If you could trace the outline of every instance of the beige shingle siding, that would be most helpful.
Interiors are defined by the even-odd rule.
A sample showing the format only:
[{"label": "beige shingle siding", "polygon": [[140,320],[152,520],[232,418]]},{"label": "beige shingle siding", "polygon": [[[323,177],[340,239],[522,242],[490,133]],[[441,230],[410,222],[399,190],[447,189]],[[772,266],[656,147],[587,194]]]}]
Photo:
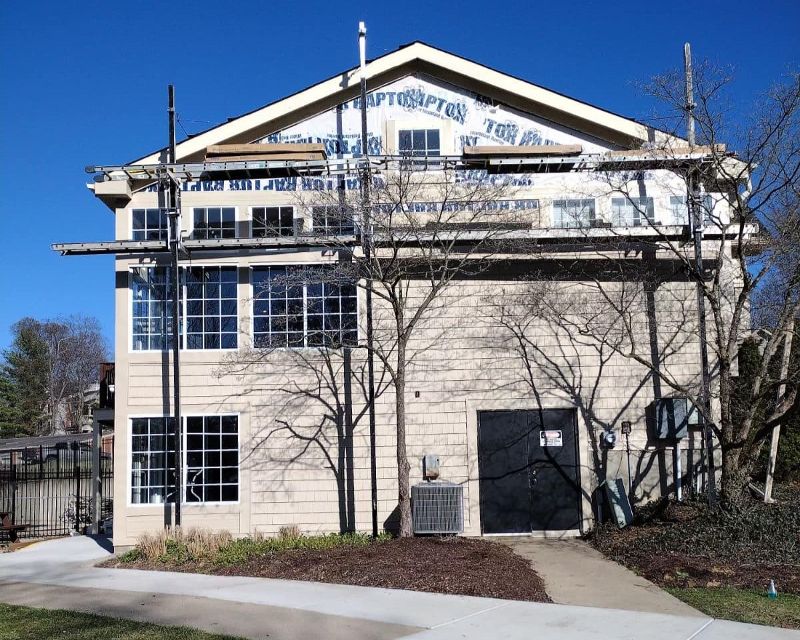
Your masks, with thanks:
[{"label": "beige shingle siding", "polygon": [[[314,428],[326,414],[320,403],[279,390],[291,379],[298,384],[312,381],[306,369],[290,366],[291,354],[278,353],[257,373],[215,375],[223,356],[209,352],[185,354],[182,369],[183,414],[239,412],[241,449],[240,504],[184,507],[185,525],[220,526],[242,535],[256,530],[274,534],[282,526],[294,524],[307,531],[337,531],[340,525],[339,493],[329,461],[314,442],[302,452],[306,444],[280,431],[267,436],[284,419],[297,427]],[[536,407],[529,389],[523,384],[521,363],[504,348],[495,323],[483,312],[486,298],[503,289],[511,296],[525,289],[521,282],[496,280],[459,283],[448,290],[436,312],[420,325],[409,348],[415,359],[409,369],[407,385],[408,454],[412,463],[412,484],[421,480],[421,455],[434,452],[442,457],[442,478],[465,484],[465,526],[468,533],[479,533],[475,447],[469,425],[479,407]],[[127,363],[119,368],[118,405],[117,494],[126,498],[116,500],[115,543],[130,544],[138,532],[163,524],[163,506],[126,506],[129,465],[127,457],[127,415],[160,415],[163,411],[161,354],[128,354],[126,330],[119,336]],[[647,372],[618,355],[604,365],[592,405],[599,422],[629,419],[635,424],[631,444],[638,451],[648,444],[643,413],[653,397],[652,382],[637,389]],[[378,398],[376,408],[380,523],[389,517],[396,504],[396,478],[393,392],[389,389]],[[601,368],[592,347],[573,343],[563,332],[554,332],[537,322],[535,339],[548,356],[565,364],[580,364],[581,396],[585,404]],[[353,445],[355,522],[361,531],[370,527],[370,496],[368,422],[364,414],[355,428]],[[574,406],[574,399],[541,369],[535,378],[545,406]],[[690,339],[671,360],[670,369],[690,377],[699,370],[696,343]],[[588,492],[594,484],[591,452],[584,421],[579,417],[582,481]],[[649,472],[639,490],[644,498],[660,493],[659,475]],[[329,422],[325,428],[332,463],[339,465],[335,425]],[[625,475],[619,449],[609,455],[611,475]],[[674,312],[675,296],[658,296],[657,305],[668,315]],[[642,317],[635,322],[644,349],[648,348],[647,324]],[[694,295],[690,284],[669,285],[683,296]],[[363,349],[353,352],[353,370],[363,367]],[[354,384],[354,415],[364,407]],[[575,290],[574,283],[560,284],[565,297]],[[668,322],[659,320],[659,335],[666,338]],[[671,477],[671,453],[665,456],[667,477]],[[658,459],[656,452],[646,452],[645,457]],[[126,290],[117,293],[127,301]],[[684,328],[691,335],[691,321]],[[652,468],[647,458],[642,465]]]}]

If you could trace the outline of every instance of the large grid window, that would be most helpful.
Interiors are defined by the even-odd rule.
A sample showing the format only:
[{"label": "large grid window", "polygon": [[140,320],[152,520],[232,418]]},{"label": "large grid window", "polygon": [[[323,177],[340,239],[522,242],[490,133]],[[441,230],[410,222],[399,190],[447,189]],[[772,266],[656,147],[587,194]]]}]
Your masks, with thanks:
[{"label": "large grid window", "polygon": [[149,208],[145,209],[132,209],[132,240],[136,241],[167,240],[169,227],[168,216],[164,210],[157,208]]},{"label": "large grid window", "polygon": [[290,206],[284,206],[282,207],[256,207],[252,208],[252,236],[255,238],[282,237],[294,235],[294,208]]},{"label": "large grid window", "polygon": [[654,202],[652,197],[637,197],[629,198],[612,198],[612,218],[614,226],[622,227],[639,226],[644,226],[650,224],[656,224],[654,209]]},{"label": "large grid window", "polygon": [[334,268],[274,267],[257,267],[253,269],[254,313],[254,345],[258,348],[293,347],[335,347],[357,344],[357,290],[355,284],[335,273]]},{"label": "large grid window", "polygon": [[313,233],[326,236],[334,236],[353,235],[355,231],[354,217],[355,213],[352,207],[336,205],[312,206],[312,221]]},{"label": "large grid window", "polygon": [[186,418],[186,467],[185,498],[186,502],[234,502],[238,500],[239,481],[238,418],[234,414],[220,416],[194,416]]},{"label": "large grid window", "polygon": [[557,228],[570,228],[591,227],[596,220],[595,203],[595,199],[564,199],[553,201],[553,225]]},{"label": "large grid window", "polygon": [[235,209],[231,207],[211,207],[207,208],[193,208],[193,239],[209,239],[232,238],[236,238],[236,230]]},{"label": "large grid window", "polygon": [[186,311],[186,349],[233,349],[237,348],[238,318],[237,271],[236,267],[190,267],[185,269]]},{"label": "large grid window", "polygon": [[131,418],[131,502],[135,504],[157,504],[175,501],[175,480],[174,465],[175,437],[173,429],[174,421],[170,418],[158,417],[160,418]]},{"label": "large grid window", "polygon": [[[414,157],[441,156],[440,133],[438,129],[400,129],[398,133],[398,149],[400,155]],[[429,164],[425,161],[416,161],[411,163],[412,168],[422,168]]]},{"label": "large grid window", "polygon": [[131,277],[132,311],[131,325],[133,350],[161,350],[172,346],[172,299],[173,285],[170,268],[164,267],[146,267],[133,269]]}]

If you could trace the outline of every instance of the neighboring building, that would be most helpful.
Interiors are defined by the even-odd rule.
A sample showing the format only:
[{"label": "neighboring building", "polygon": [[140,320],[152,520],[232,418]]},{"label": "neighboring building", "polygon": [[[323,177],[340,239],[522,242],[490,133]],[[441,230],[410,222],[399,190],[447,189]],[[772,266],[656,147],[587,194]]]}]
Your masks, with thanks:
[{"label": "neighboring building", "polygon": [[[184,183],[181,195],[188,254],[183,256],[181,389],[185,452],[183,525],[227,529],[237,536],[259,531],[271,534],[290,524],[309,532],[371,527],[368,424],[361,395],[351,401],[354,426],[330,418],[323,384],[317,398],[291,390],[307,386],[313,375],[295,353],[314,354],[316,324],[346,341],[364,345],[364,290],[347,284],[325,289],[307,282],[266,300],[256,289],[300,265],[335,264],[344,250],[298,233],[298,228],[345,236],[354,229],[332,229],[313,201],[313,189],[336,178],[219,176]],[[672,446],[653,438],[653,400],[670,394],[622,357],[603,361],[587,347],[565,342],[547,326],[534,326],[536,344],[571,372],[573,387],[541,366],[534,369],[538,400],[488,308],[489,297],[525,291],[519,275],[548,261],[590,261],[600,254],[586,239],[616,238],[640,261],[642,240],[689,238],[684,185],[657,166],[634,174],[637,202],[613,193],[598,177],[553,166],[538,172],[522,171],[512,176],[513,193],[497,207],[522,216],[539,249],[516,257],[518,269],[499,261],[496,269],[456,282],[414,343],[419,349],[407,382],[408,445],[412,484],[421,481],[424,454],[440,456],[442,478],[464,486],[465,534],[531,531],[574,532],[591,527],[598,461],[605,461],[609,478],[626,477],[626,458],[620,448],[597,450],[598,428],[618,432],[623,421],[631,422],[635,496],[641,501],[673,491]],[[666,136],[631,120],[420,43],[411,44],[367,64],[370,155],[461,156],[466,147],[483,147],[487,157],[508,157],[495,147],[526,149],[546,160],[543,144],[576,156],[639,148]],[[114,544],[132,545],[139,534],[165,526],[164,502],[169,496],[172,384],[166,327],[170,321],[168,255],[147,241],[167,241],[168,223],[156,184],[143,185],[134,175],[96,182],[91,188],[116,214],[116,240],[129,243],[116,260],[116,368]],[[328,160],[360,156],[361,126],[358,70],[349,71],[185,140],[177,146],[177,160],[199,162],[218,153],[247,157],[247,143],[324,144]],[[377,399],[378,510],[380,522],[391,522],[397,503],[393,396],[390,388]],[[674,299],[694,300],[694,287],[678,277],[667,288],[681,295],[653,299],[659,318],[676,322]],[[693,338],[677,348],[670,363],[688,380],[699,377],[698,346]],[[680,441],[686,485],[694,484],[701,446],[698,430]],[[266,343],[274,347],[259,366],[230,367]],[[565,451],[560,470],[544,455],[531,472],[533,457]],[[363,373],[364,349],[352,350],[352,369]],[[591,394],[597,424],[586,425],[586,398]],[[154,164],[166,160],[162,150],[131,164]],[[722,220],[728,214],[718,194],[708,194]],[[553,283],[568,299],[575,283],[566,279]],[[235,247],[235,239],[270,238],[274,241]],[[344,188],[358,189],[358,179],[351,175]],[[660,331],[639,322],[637,332]],[[545,424],[536,423],[540,402]],[[513,446],[507,434],[523,434]]]}]

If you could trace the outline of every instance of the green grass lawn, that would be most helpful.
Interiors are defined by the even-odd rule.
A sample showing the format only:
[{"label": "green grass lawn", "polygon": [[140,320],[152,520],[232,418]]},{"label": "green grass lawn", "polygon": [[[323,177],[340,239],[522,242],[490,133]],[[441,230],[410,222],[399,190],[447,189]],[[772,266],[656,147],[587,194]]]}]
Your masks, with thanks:
[{"label": "green grass lawn", "polygon": [[212,634],[184,627],[169,627],[64,610],[51,610],[8,605],[0,602],[0,640],[45,640],[57,638],[73,640],[95,640],[101,638],[107,638],[117,640],[159,640],[166,637],[172,640],[236,640],[230,636]]},{"label": "green grass lawn", "polygon": [[763,625],[800,629],[800,596],[789,594],[779,594],[777,600],[769,600],[765,592],[727,588],[668,588],[669,593],[711,617]]}]

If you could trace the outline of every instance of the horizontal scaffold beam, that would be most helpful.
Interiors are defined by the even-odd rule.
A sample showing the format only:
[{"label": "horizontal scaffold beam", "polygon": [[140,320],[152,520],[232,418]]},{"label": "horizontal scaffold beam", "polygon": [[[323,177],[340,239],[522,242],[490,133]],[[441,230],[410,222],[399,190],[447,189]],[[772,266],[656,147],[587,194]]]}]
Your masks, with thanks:
[{"label": "horizontal scaffold beam", "polygon": [[121,180],[150,182],[168,178],[190,181],[206,179],[265,178],[293,175],[332,175],[355,174],[366,169],[373,171],[391,170],[408,167],[415,171],[434,170],[464,170],[485,169],[491,172],[562,172],[613,171],[680,168],[712,161],[715,155],[707,151],[673,153],[630,151],[599,153],[555,155],[488,154],[483,156],[462,155],[413,157],[398,155],[379,155],[366,158],[307,160],[208,161],[202,162],[123,165],[95,165],[86,167],[86,172],[95,175],[95,181]]},{"label": "horizontal scaffold beam", "polygon": [[[377,246],[397,244],[406,245],[456,241],[460,243],[483,242],[488,239],[499,242],[512,242],[523,243],[536,242],[545,244],[560,243],[570,244],[593,243],[634,243],[678,240],[689,237],[689,228],[684,225],[660,225],[619,228],[604,227],[573,229],[550,228],[546,229],[520,228],[506,230],[470,228],[450,228],[439,230],[415,230],[407,232],[400,228],[391,237],[379,231],[374,232],[373,240]],[[182,242],[182,247],[187,253],[212,251],[219,252],[267,249],[296,248],[347,248],[356,246],[360,241],[357,235],[326,236],[310,234],[270,238],[210,239],[189,239]],[[165,241],[115,241],[52,244],[52,249],[64,255],[111,254],[146,254],[167,253],[169,249]],[[739,226],[732,225],[724,230],[725,238],[735,238],[739,232]],[[720,238],[723,234],[722,230],[709,228],[705,234],[708,239]],[[758,225],[747,224],[742,231],[746,236],[758,233]]]}]

